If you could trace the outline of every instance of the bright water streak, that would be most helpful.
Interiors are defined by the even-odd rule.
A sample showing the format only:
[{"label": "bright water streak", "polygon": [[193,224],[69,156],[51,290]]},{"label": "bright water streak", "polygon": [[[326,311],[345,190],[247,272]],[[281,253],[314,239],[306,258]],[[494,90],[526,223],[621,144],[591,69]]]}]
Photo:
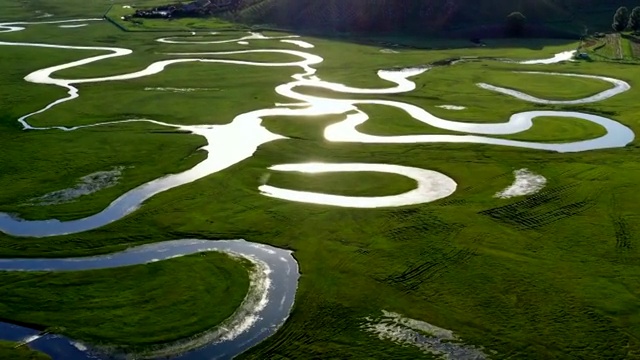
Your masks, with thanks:
[{"label": "bright water streak", "polygon": [[[275,92],[298,102],[290,107],[257,110],[237,116],[231,124],[216,126],[181,126],[144,119],[125,120],[120,122],[146,121],[191,132],[207,138],[207,159],[191,169],[179,174],[169,175],[140,186],[117,199],[103,211],[87,218],[65,222],[56,220],[38,221],[26,221],[3,214],[0,218],[0,231],[19,236],[50,236],[90,230],[117,220],[139,207],[145,200],[162,191],[191,182],[228,167],[252,156],[259,145],[284,137],[268,132],[261,124],[262,118],[270,116],[284,116],[301,117],[346,114],[345,121],[325,128],[326,139],[334,141],[393,143],[464,142],[518,147],[565,152],[626,146],[635,137],[630,129],[613,120],[598,116],[574,112],[560,112],[540,111],[514,114],[507,122],[478,124],[459,122],[438,118],[416,106],[396,101],[321,98],[297,93],[294,88],[304,86],[322,88],[337,92],[360,94],[387,94],[407,92],[415,89],[415,83],[407,78],[424,73],[429,68],[413,68],[398,70],[382,70],[377,73],[380,78],[392,82],[396,86],[379,89],[362,89],[320,80],[312,66],[324,60],[319,56],[295,50],[249,50],[211,53],[167,54],[174,56],[192,56],[196,57],[157,61],[141,71],[113,76],[83,79],[56,79],[51,76],[54,72],[133,53],[130,49],[117,48],[5,42],[0,42],[0,46],[15,46],[104,51],[108,53],[36,71],[26,76],[25,80],[39,84],[50,84],[67,88],[68,96],[53,102],[42,109],[19,118],[25,129],[59,129],[71,131],[86,127],[35,127],[26,122],[30,116],[42,113],[61,103],[75,99],[79,96],[74,84],[128,80],[160,73],[173,63],[200,62],[270,67],[299,66],[303,72],[293,76],[294,81],[278,86]],[[535,117],[544,116],[574,117],[594,122],[606,128],[609,133],[601,138],[562,144],[551,144],[516,141],[473,135],[442,135],[378,136],[363,134],[356,130],[356,126],[368,120],[368,115],[357,108],[358,103],[397,107],[418,121],[447,130],[488,135],[500,135],[518,133],[530,128]],[[6,269],[39,270],[51,269],[59,271],[103,268],[136,264],[202,251],[221,250],[223,242],[204,243],[200,240],[184,240],[153,245],[116,254],[83,259],[20,259],[0,261],[0,266]],[[406,170],[404,175],[425,180],[413,193],[424,201],[437,198],[455,189],[455,183],[443,174],[410,168],[412,176]],[[242,351],[242,347],[251,346],[275,331],[274,327],[264,328],[261,321],[260,329],[255,333],[247,333],[247,339],[236,338],[228,348],[207,352],[213,344],[199,352],[191,353],[195,359],[214,354],[230,357]],[[294,298],[295,284],[288,280],[274,279],[273,284],[280,286],[289,281],[288,295],[270,303],[265,310],[265,319],[273,319],[280,324],[286,317]],[[301,57],[298,62],[266,63],[234,60],[210,59],[210,55],[252,54],[250,53],[278,53]],[[311,193],[303,194],[270,187],[262,187],[274,196],[281,190],[294,201],[316,202],[320,199],[340,207],[344,199],[338,199],[333,195]],[[270,40],[264,35],[253,33],[242,38],[210,41],[183,40],[187,38],[164,38],[157,41],[168,43],[220,44],[251,40]],[[36,346],[50,346],[47,352],[62,351],[61,359],[83,358],[83,353],[71,344],[72,349],[60,350],[52,338],[47,341],[35,341]],[[12,325],[0,323],[0,337],[10,339],[15,335],[24,336],[35,335],[34,331]],[[284,272],[274,271],[274,273],[297,274],[295,262],[287,261],[288,257],[272,250],[263,252],[274,255],[273,261],[288,265]],[[603,100],[619,93],[620,87],[615,87],[596,98],[578,99],[574,103],[585,103]],[[0,32],[20,31],[31,22],[0,24]],[[309,170],[298,163],[272,168],[287,171]],[[80,19],[44,22],[50,24],[97,21],[102,19]],[[324,170],[343,171],[348,168],[335,164],[325,165]],[[516,92],[504,93],[528,101],[533,100],[527,94]],[[556,58],[523,63],[547,63],[561,61],[563,55]],[[361,200],[369,206],[378,200],[374,197]],[[376,164],[386,167],[387,172],[399,170],[392,165]],[[426,189],[434,178],[438,188]],[[370,171],[386,171],[368,164]],[[391,196],[396,202],[390,206],[399,206],[398,197]],[[247,255],[248,249],[243,247],[237,251]],[[268,308],[273,304],[285,313]],[[356,164],[348,164],[350,171],[354,171]],[[419,201],[405,197],[405,203]],[[111,122],[89,126],[97,126],[120,123]],[[296,35],[270,39],[296,38]]]},{"label": "bright water streak", "polygon": [[[54,72],[113,57],[124,56],[131,53],[130,49],[0,42],[1,45],[103,50],[111,53],[35,71],[24,79],[34,83],[58,85],[69,89],[69,96],[55,102],[40,110],[19,119],[26,128],[35,128],[26,122],[30,116],[41,113],[62,102],[76,98],[79,94],[74,84],[133,79],[160,73],[170,64],[195,61],[256,66],[299,66],[304,72],[293,76],[295,81],[278,86],[275,92],[303,103],[304,107],[289,108],[279,107],[254,111],[239,115],[229,125],[184,127],[150,120],[127,120],[132,121],[148,121],[159,125],[175,127],[206,137],[208,145],[204,148],[208,153],[207,159],[193,168],[182,173],[168,176],[152,181],[128,192],[116,200],[100,213],[82,219],[63,222],[57,220],[27,221],[8,214],[0,214],[0,231],[17,236],[53,236],[85,231],[106,225],[134,211],[147,199],[163,191],[192,182],[226,168],[252,156],[258,146],[283,137],[269,132],[261,126],[262,119],[271,116],[292,116],[297,117],[356,112],[347,116],[344,121],[328,126],[325,130],[326,140],[341,142],[382,143],[414,143],[447,142],[488,144],[565,152],[624,146],[633,140],[634,134],[630,129],[612,120],[599,116],[573,112],[534,111],[514,114],[507,123],[467,123],[441,119],[414,105],[386,100],[366,100],[321,98],[294,92],[295,88],[304,86],[325,88],[337,92],[363,94],[387,94],[408,92],[415,89],[415,83],[407,78],[419,75],[430,69],[424,67],[395,70],[379,70],[378,77],[396,84],[392,88],[364,89],[323,81],[314,75],[315,71],[311,66],[322,62],[322,57],[294,50],[251,50],[204,53],[176,53],[177,56],[242,54],[271,52],[289,54],[303,59],[299,61],[283,63],[258,63],[245,61],[197,58],[187,58],[159,61],[140,71],[114,76],[84,79],[56,79],[51,77]],[[357,104],[374,104],[399,108],[418,121],[447,130],[479,134],[511,134],[529,130],[534,118],[541,116],[574,117],[597,123],[607,129],[607,135],[596,139],[558,144],[517,141],[474,135],[439,135],[377,136],[361,133],[355,128],[368,120],[368,115],[357,108]],[[341,201],[333,195],[284,191],[266,185],[260,189],[264,195],[279,193],[283,199],[338,205]],[[373,197],[352,203],[360,206],[397,206],[433,201],[412,191],[413,199],[400,201]],[[611,91],[604,92],[596,99],[577,100],[585,102],[601,100],[627,90],[629,85],[616,79],[601,78],[617,86]],[[249,39],[269,39],[261,35],[253,33],[240,39],[212,41],[188,41],[164,39],[158,41],[170,43],[221,43]],[[57,127],[66,130],[75,130],[82,127],[71,128]],[[5,24],[0,27],[18,31]],[[447,194],[446,186],[440,191]]]},{"label": "bright water streak", "polygon": [[306,163],[304,164],[287,164],[272,166],[270,170],[292,172],[315,173],[344,172],[377,172],[402,175],[416,181],[417,187],[413,190],[397,195],[374,197],[352,196],[342,196],[303,191],[288,190],[267,185],[260,186],[260,190],[264,195],[284,200],[343,207],[362,208],[395,207],[412,205],[434,201],[449,196],[455,191],[457,184],[450,178],[438,172],[412,167],[382,164],[360,163],[342,163],[338,164],[320,163]]},{"label": "bright water streak", "polygon": [[[135,210],[146,200],[159,193],[178,186],[189,183],[226,168],[252,156],[259,145],[282,137],[269,132],[256,121],[244,121],[225,126],[187,126],[180,128],[205,137],[208,144],[203,148],[207,153],[207,158],[192,168],[181,173],[165,176],[142,185],[126,193],[115,200],[104,210],[94,215],[80,219],[68,221],[50,220],[26,221],[5,213],[0,213],[0,228],[5,233],[16,236],[33,237],[41,237],[76,233],[100,227],[119,219]],[[252,136],[245,136],[248,132]],[[242,137],[242,141],[237,140]]]}]

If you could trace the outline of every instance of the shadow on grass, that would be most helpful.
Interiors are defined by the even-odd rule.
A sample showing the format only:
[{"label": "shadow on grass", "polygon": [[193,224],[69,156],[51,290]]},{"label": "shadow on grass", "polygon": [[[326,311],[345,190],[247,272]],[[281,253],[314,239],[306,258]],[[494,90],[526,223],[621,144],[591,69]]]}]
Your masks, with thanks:
[{"label": "shadow on grass", "polygon": [[281,28],[268,25],[254,25],[252,31],[274,31],[290,33],[294,33],[298,35],[316,37],[336,41],[367,45],[380,46],[399,49],[416,49],[435,50],[486,47],[497,48],[524,48],[534,50],[540,50],[548,46],[554,46],[569,45],[579,41],[580,37],[577,33],[556,29],[542,25],[531,26],[525,30],[525,34],[519,38],[513,38],[507,36],[503,25],[488,25],[473,27],[460,28],[438,33],[428,34],[413,34],[400,32],[394,33],[374,33],[340,32],[336,31],[298,28]]},{"label": "shadow on grass", "polygon": [[546,47],[551,46],[572,45],[580,38],[505,38],[484,38],[472,37],[468,38],[449,37],[433,35],[427,37],[402,34],[369,35],[363,34],[357,34],[285,29],[260,26],[251,28],[255,31],[275,31],[287,33],[293,33],[297,35],[315,37],[335,41],[364,45],[377,46],[395,49],[438,50],[470,48],[524,48],[534,50],[541,50]]}]

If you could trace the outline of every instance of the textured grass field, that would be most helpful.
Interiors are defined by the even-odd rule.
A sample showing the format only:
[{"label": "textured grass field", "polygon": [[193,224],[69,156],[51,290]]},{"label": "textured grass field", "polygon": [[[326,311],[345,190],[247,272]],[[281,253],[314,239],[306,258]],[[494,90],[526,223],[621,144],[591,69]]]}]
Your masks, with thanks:
[{"label": "textured grass field", "polygon": [[143,265],[104,270],[94,270],[82,272],[48,273],[29,273],[5,272],[0,275],[4,295],[0,304],[0,313],[13,320],[40,324],[45,327],[62,328],[65,335],[75,339],[82,339],[94,344],[125,345],[134,350],[149,345],[179,340],[210,329],[230,316],[245,297],[249,284],[247,269],[252,265],[245,261],[241,262],[221,253],[204,253],[196,255]]},{"label": "textured grass field", "polygon": [[[640,149],[636,142],[624,148],[564,154],[488,145],[464,144],[368,145],[324,142],[321,131],[340,117],[270,118],[264,122],[268,130],[292,137],[260,146],[255,156],[217,174],[155,196],[122,220],[89,232],[50,238],[15,238],[0,234],[0,257],[73,256],[111,252],[131,245],[187,237],[216,239],[239,238],[293,249],[302,274],[293,312],[281,330],[241,358],[430,358],[413,348],[378,339],[360,329],[365,317],[389,310],[454,331],[466,342],[495,352],[492,358],[622,359],[640,357],[639,216],[637,210]],[[79,218],[96,212],[123,192],[156,177],[188,168],[202,159],[201,138],[140,124],[71,132],[24,132],[14,120],[64,95],[62,89],[26,83],[21,79],[33,70],[90,56],[93,52],[2,47],[0,57],[0,141],[4,149],[0,154],[0,211],[17,212],[27,218]],[[415,78],[417,89],[409,93],[377,97],[414,103],[445,119],[474,122],[503,122],[516,112],[543,109],[581,111],[611,117],[640,134],[639,73],[635,66],[600,62],[586,62],[541,66],[508,64],[486,60],[435,69]],[[76,125],[140,116],[183,124],[225,124],[244,112],[290,101],[273,91],[299,69],[263,68],[218,64],[181,64],[156,75],[130,81],[79,85],[81,97],[31,119],[38,125]],[[92,335],[82,330],[92,311],[81,298],[62,294],[46,304],[57,312],[40,312],[42,298],[58,286],[87,282],[87,288],[75,286],[66,291],[109,299],[115,286],[126,288],[149,286],[166,295],[179,283],[197,308],[221,299],[209,290],[224,283],[211,281],[207,272],[192,269],[215,267],[222,272],[233,267],[208,261],[210,255],[154,264],[163,276],[152,276],[142,267],[130,270],[138,275],[113,286],[107,271],[99,278],[83,273],[55,275],[56,281],[35,277],[25,282],[1,283],[0,317],[66,327],[70,335],[97,341],[135,333],[151,342],[179,328],[186,334],[212,320],[193,317],[194,327],[179,327],[193,307],[170,303],[173,317],[157,321],[147,333],[139,332],[142,322]],[[345,209],[281,201],[260,195],[257,189],[271,165],[310,161],[384,163],[419,167],[444,173],[459,184],[452,196],[426,205],[376,210]],[[380,54],[380,48],[340,41],[304,38],[317,46],[307,51],[325,57],[316,74],[324,80],[371,88],[389,86],[375,75],[380,68],[420,65],[455,56],[485,56],[523,59],[546,58],[575,44],[530,48],[531,44],[431,51],[402,50],[397,54]],[[38,25],[21,32],[0,35],[0,40],[129,47],[135,54],[60,72],[60,76],[78,77],[122,73],[140,69],[174,51],[219,51],[240,48],[234,43],[223,45],[171,45],[154,43],[157,33],[125,33],[104,21],[79,29],[61,29],[54,25]],[[351,195],[383,195],[407,190],[413,183],[392,175],[338,174],[315,176],[273,173],[268,184],[291,188]],[[548,99],[575,99],[604,90],[607,85],[595,80],[542,77],[514,74],[513,70],[566,72],[610,76],[628,81],[634,89],[605,101],[581,106],[538,106],[476,87],[478,81],[505,86]],[[121,165],[129,166],[118,185],[68,204],[40,208],[23,206],[24,200],[70,186],[83,175]],[[601,136],[604,129],[577,119],[540,118],[529,131],[508,137],[520,140],[565,142]],[[362,107],[372,119],[358,129],[380,135],[446,133],[415,121],[399,111],[374,105]],[[513,183],[513,171],[525,167],[549,179],[546,188],[534,196],[499,200],[493,195]],[[72,7],[74,0],[56,4],[57,16],[97,16],[109,6]],[[299,48],[278,42],[252,41],[246,48]],[[158,87],[203,88],[207,91],[179,93],[145,90]],[[133,305],[119,310],[148,319],[152,312]],[[236,58],[288,62],[290,56],[271,55]],[[339,97],[359,97],[304,88],[304,92]],[[13,19],[26,18],[29,13],[11,5]],[[452,111],[436,107],[445,104],[465,106],[466,110]],[[138,304],[144,297],[132,293],[127,303]],[[162,302],[150,301],[157,311],[167,311]],[[0,274],[3,279],[18,275]]]},{"label": "textured grass field", "polygon": [[597,39],[589,42],[590,45],[587,49],[592,56],[593,60],[600,61],[621,62],[638,64],[640,60],[640,52],[638,52],[638,38],[632,34],[627,33],[621,34],[607,34],[606,37]]}]

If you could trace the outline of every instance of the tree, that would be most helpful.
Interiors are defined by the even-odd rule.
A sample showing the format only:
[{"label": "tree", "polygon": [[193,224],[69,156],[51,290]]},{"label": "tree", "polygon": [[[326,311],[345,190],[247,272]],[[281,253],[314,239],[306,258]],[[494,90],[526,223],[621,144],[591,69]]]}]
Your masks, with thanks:
[{"label": "tree", "polygon": [[507,31],[508,35],[513,36],[520,36],[523,34],[526,21],[526,17],[522,13],[518,12],[513,12],[507,16]]},{"label": "tree", "polygon": [[640,31],[640,6],[638,6],[633,9],[629,18],[628,24],[628,28],[633,31],[636,32]]},{"label": "tree", "polygon": [[629,12],[627,8],[623,6],[623,7],[618,8],[614,16],[612,27],[615,31],[620,32],[626,29],[627,26],[629,22]]}]

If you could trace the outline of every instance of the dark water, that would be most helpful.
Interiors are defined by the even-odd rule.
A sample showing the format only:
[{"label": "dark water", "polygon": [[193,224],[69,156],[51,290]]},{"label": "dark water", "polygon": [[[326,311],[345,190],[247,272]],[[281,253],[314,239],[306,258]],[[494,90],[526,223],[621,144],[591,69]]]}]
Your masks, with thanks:
[{"label": "dark water", "polygon": [[[211,343],[184,353],[167,357],[173,359],[193,360],[198,359],[230,359],[257,344],[275,332],[286,320],[293,305],[299,276],[297,263],[289,251],[265,245],[257,244],[241,240],[226,240],[218,241],[185,239],[141,246],[113,254],[82,258],[56,259],[0,259],[0,270],[19,271],[72,271],[110,268],[141,264],[181,256],[209,251],[221,251],[244,255],[265,262],[269,268],[268,277],[271,283],[268,292],[268,302],[264,308],[257,313],[258,319],[250,328],[230,340]],[[107,355],[90,349],[83,351],[75,347],[72,340],[55,334],[49,334],[30,342],[28,347],[45,352],[55,360],[112,359],[123,359],[134,358],[125,354],[115,354]],[[22,341],[30,336],[38,334],[38,330],[7,323],[0,322],[0,339],[15,341]]]}]

